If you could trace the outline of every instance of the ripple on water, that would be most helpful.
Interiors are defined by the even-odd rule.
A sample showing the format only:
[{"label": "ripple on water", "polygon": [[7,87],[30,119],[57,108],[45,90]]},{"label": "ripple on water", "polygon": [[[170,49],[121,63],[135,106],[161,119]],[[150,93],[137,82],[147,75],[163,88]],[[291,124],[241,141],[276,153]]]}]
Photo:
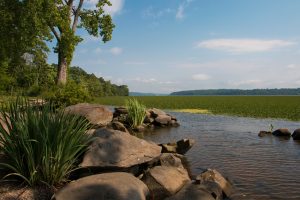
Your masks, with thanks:
[{"label": "ripple on water", "polygon": [[235,200],[251,199],[256,200],[260,199],[265,200],[284,200],[282,199],[296,200],[300,200],[300,143],[295,141],[269,136],[259,138],[257,135],[260,130],[268,130],[269,124],[273,124],[275,129],[283,127],[288,128],[292,131],[300,127],[300,122],[295,122],[279,120],[243,118],[225,116],[179,113],[173,113],[181,123],[181,126],[177,128],[165,129],[160,129],[153,133],[144,137],[159,143],[165,142],[176,141],[183,138],[193,138],[197,142],[187,155],[193,173],[198,174],[207,168],[213,168],[217,169],[231,180],[236,187],[236,191],[231,198]]}]

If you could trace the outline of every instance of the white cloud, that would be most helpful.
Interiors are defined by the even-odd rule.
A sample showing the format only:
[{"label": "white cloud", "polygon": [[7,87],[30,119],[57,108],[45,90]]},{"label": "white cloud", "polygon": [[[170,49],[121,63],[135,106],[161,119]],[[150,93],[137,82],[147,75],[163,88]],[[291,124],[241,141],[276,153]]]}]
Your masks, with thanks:
[{"label": "white cloud", "polygon": [[176,13],[176,19],[183,19],[184,15],[184,6],[183,5],[179,5],[179,6]]},{"label": "white cloud", "polygon": [[184,15],[185,10],[193,0],[184,0],[178,7],[176,13],[176,19],[181,20],[184,18],[185,14]]},{"label": "white cloud", "polygon": [[145,18],[148,18],[157,19],[162,17],[175,11],[169,8],[164,9],[160,10],[156,10],[151,6],[149,7],[142,12],[142,16]]},{"label": "white cloud", "polygon": [[286,68],[291,69],[297,69],[299,67],[295,64],[290,64],[286,66]]},{"label": "white cloud", "polygon": [[93,51],[97,54],[101,53],[102,51],[102,49],[98,47],[99,48],[97,48]]},{"label": "white cloud", "polygon": [[133,81],[143,83],[153,83],[158,81],[154,78],[150,78],[146,79],[148,78],[142,78],[138,77],[130,80]]},{"label": "white cloud", "polygon": [[[112,5],[113,6],[104,6],[104,10],[106,13],[111,15],[112,16],[116,15],[117,14],[121,13],[122,10],[125,2],[125,0],[110,0],[110,1]],[[99,0],[88,0],[85,2],[85,6],[88,8],[92,8],[94,9],[96,8],[96,4],[97,4]]]},{"label": "white cloud", "polygon": [[148,63],[147,62],[137,61],[127,61],[123,63],[126,65],[132,65],[136,66],[143,65],[147,65]]},{"label": "white cloud", "polygon": [[114,47],[110,49],[109,52],[114,55],[118,55],[122,54],[123,50],[123,49],[118,47]]},{"label": "white cloud", "polygon": [[245,87],[250,86],[254,88],[256,87],[260,87],[262,85],[263,81],[258,79],[252,79],[248,80],[238,81],[233,81],[229,82],[229,84],[235,87]]},{"label": "white cloud", "polygon": [[110,0],[110,1],[112,5],[113,6],[105,6],[104,9],[106,12],[107,13],[111,15],[112,16],[113,16],[120,13],[122,10],[125,0]]},{"label": "white cloud", "polygon": [[213,39],[211,40],[206,40],[198,43],[197,46],[199,48],[204,48],[218,50],[222,50],[227,51],[233,53],[242,53],[261,52],[268,51],[279,48],[290,46],[296,44],[296,43],[290,41],[278,40],[270,40],[248,39]]},{"label": "white cloud", "polygon": [[208,80],[211,78],[211,77],[206,74],[195,74],[191,77],[193,78],[191,79],[203,81]]}]

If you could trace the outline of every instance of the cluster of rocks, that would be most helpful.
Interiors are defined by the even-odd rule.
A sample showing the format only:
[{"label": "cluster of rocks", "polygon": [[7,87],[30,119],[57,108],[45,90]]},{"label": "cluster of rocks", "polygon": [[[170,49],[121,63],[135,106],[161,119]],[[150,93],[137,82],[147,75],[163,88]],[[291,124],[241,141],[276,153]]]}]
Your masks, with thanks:
[{"label": "cluster of rocks", "polygon": [[[128,112],[126,108],[122,107],[115,108],[113,115],[107,108],[98,105],[80,104],[66,108],[66,112],[82,115],[88,119],[93,125],[95,129],[89,132],[94,138],[83,158],[79,169],[73,172],[72,176],[74,180],[56,193],[54,199],[58,200],[69,199],[77,200],[98,199],[116,199],[120,200],[131,199],[135,200],[154,199],[161,200],[159,199],[181,200],[185,199],[218,200],[230,195],[232,191],[232,186],[218,171],[209,169],[198,176],[192,176],[189,170],[187,159],[183,154],[187,152],[193,145],[195,141],[191,139],[183,139],[173,143],[158,144],[135,137],[128,132],[127,116]],[[147,110],[144,122],[144,127],[150,127],[157,126],[162,127],[179,125],[176,118],[158,109],[154,108]]]},{"label": "cluster of rocks", "polygon": [[291,132],[286,128],[281,128],[279,129],[278,129],[272,132],[270,131],[260,131],[258,135],[259,137],[263,137],[267,135],[273,135],[279,137],[284,137],[288,139],[291,137],[295,140],[300,140],[300,128],[295,130],[294,131],[292,135]]},{"label": "cluster of rocks", "polygon": [[[140,127],[136,127],[137,132],[138,131],[142,131],[146,128],[161,127],[165,127],[169,126],[176,127],[180,125],[175,117],[159,109],[156,108],[146,109],[146,114],[143,123]],[[122,123],[125,127],[129,127],[130,126],[128,120],[128,111],[126,107],[118,107],[114,108],[113,118],[113,122],[117,122]]]},{"label": "cluster of rocks", "polygon": [[[220,200],[230,196],[233,190],[232,184],[217,171],[212,169],[207,169],[197,176],[192,175],[189,169],[187,160],[184,155],[193,145],[195,141],[191,139],[183,139],[174,143],[156,144],[152,142],[141,139],[130,134],[126,128],[123,130],[114,130],[111,126],[123,125],[121,122],[111,119],[122,116],[113,113],[103,106],[92,104],[78,104],[66,108],[65,112],[79,115],[84,117],[90,121],[94,129],[88,132],[93,138],[87,151],[83,156],[77,170],[73,171],[70,177],[72,181],[54,193],[51,199],[62,200],[70,199],[75,200],[84,200],[95,199],[104,200],[108,199],[113,200],[143,200],[150,199],[159,200],[163,199],[174,200],[183,200],[187,199],[200,200]],[[174,120],[177,124],[176,118],[156,109],[149,109],[148,120],[155,124],[159,124],[159,126],[170,125]],[[20,190],[20,194],[17,199],[25,199],[27,200],[36,199],[37,192],[28,193]],[[168,122],[164,122],[161,118],[165,118],[168,115]],[[13,199],[4,195],[5,199]],[[120,113],[120,108],[115,110]],[[22,195],[27,193],[27,198]],[[124,109],[122,114],[126,114]],[[45,197],[40,199],[50,199]]]},{"label": "cluster of rocks", "polygon": [[[123,200],[131,199],[134,200],[159,199],[180,200],[190,199],[199,200],[220,200],[229,196],[232,192],[232,184],[226,179],[216,170],[209,169],[197,176],[193,176],[190,174],[185,156],[178,152],[185,152],[192,147],[195,141],[186,139],[181,140],[176,143],[162,144],[159,145],[136,137],[128,133],[106,128],[99,128],[93,134],[94,139],[80,164],[81,169],[74,172],[77,179],[68,184],[60,190],[54,195],[54,199],[59,200],[71,199],[76,200],[100,199]],[[173,146],[173,153],[167,153],[161,146]]]}]

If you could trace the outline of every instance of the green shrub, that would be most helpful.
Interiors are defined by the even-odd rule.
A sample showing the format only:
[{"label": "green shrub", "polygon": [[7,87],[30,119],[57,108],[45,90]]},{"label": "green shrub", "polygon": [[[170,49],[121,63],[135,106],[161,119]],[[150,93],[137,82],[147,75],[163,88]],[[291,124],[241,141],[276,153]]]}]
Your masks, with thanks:
[{"label": "green shrub", "polygon": [[73,81],[70,80],[65,86],[55,86],[48,91],[47,91],[42,94],[43,98],[44,98],[49,101],[57,107],[61,107],[65,106],[74,105],[74,104],[86,102],[91,100],[91,98],[87,89],[85,89],[82,85],[78,84]]},{"label": "green shrub", "polygon": [[[43,183],[50,185],[54,185],[66,181],[70,172],[74,169],[79,157],[86,149],[90,139],[85,133],[89,125],[88,121],[77,116],[65,114],[63,110],[55,111],[50,104],[45,106],[40,110],[31,107],[27,100],[23,100],[17,99],[16,101],[6,104],[6,107],[1,110],[1,116],[4,121],[4,125],[0,123],[0,147],[2,152],[7,158],[7,162],[0,164],[1,168],[11,171],[5,178],[21,178],[26,181],[29,185],[35,185]],[[4,129],[7,125],[8,130]]]},{"label": "green shrub", "polygon": [[139,103],[136,99],[127,99],[125,103],[126,105],[127,111],[128,109],[128,114],[127,119],[131,128],[135,128],[143,123],[146,113],[146,108],[143,104]]}]

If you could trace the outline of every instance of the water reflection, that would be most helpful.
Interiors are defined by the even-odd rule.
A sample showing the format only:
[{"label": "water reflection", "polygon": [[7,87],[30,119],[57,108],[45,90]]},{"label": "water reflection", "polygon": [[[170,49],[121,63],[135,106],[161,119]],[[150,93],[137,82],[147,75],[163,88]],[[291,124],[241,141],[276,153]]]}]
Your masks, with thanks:
[{"label": "water reflection", "polygon": [[177,128],[163,129],[159,129],[150,134],[145,134],[145,138],[159,143],[168,142],[174,142],[183,138],[192,138],[196,140],[196,144],[187,154],[193,173],[198,175],[204,168],[216,168],[226,176],[230,178],[237,188],[237,192],[233,195],[232,199],[261,199],[266,200],[283,199],[300,200],[300,142],[285,138],[280,138],[270,135],[260,138],[257,135],[260,130],[268,130],[269,124],[273,124],[274,129],[281,128],[287,128],[292,131],[300,127],[300,122],[295,122],[279,120],[265,119],[240,118],[236,117],[192,114],[184,113],[171,113],[181,122],[181,126]]}]

